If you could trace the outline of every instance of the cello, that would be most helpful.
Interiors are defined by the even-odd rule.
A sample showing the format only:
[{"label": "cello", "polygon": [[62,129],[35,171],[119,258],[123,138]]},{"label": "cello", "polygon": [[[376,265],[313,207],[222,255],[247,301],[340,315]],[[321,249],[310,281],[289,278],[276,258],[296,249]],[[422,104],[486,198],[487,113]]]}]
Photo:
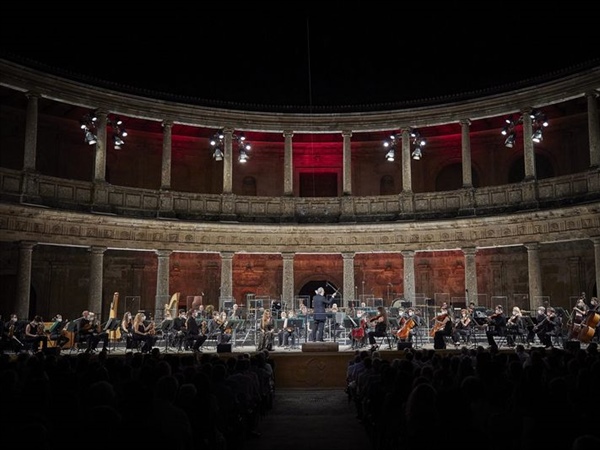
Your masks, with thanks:
[{"label": "cello", "polygon": [[579,340],[583,343],[589,343],[593,338],[596,332],[596,328],[600,320],[600,315],[597,304],[593,308],[589,310],[587,315],[581,325],[581,329],[578,336]]}]

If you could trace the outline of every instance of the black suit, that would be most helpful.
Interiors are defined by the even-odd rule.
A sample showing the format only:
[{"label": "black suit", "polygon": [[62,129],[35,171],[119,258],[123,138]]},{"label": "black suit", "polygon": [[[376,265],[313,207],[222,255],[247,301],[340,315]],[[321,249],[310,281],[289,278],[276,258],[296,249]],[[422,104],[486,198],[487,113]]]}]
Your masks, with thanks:
[{"label": "black suit", "polygon": [[311,335],[311,341],[323,341],[324,328],[325,322],[327,318],[326,309],[331,303],[335,295],[330,297],[326,297],[322,295],[316,294],[313,298],[314,322]]}]

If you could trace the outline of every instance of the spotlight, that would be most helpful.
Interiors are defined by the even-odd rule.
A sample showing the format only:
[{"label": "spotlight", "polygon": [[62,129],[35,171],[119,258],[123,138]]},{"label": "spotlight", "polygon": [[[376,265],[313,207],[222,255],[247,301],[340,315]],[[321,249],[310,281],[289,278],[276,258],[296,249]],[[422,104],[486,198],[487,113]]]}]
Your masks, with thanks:
[{"label": "spotlight", "polygon": [[507,137],[505,140],[504,145],[508,148],[512,148],[514,145],[516,138],[516,132],[512,131]]},{"label": "spotlight", "polygon": [[[224,157],[223,148],[224,150],[224,134],[222,129],[214,134],[209,143],[213,150],[212,158],[216,161],[222,161]],[[240,163],[244,163],[248,161],[249,157],[247,152],[251,150],[251,145],[247,141],[244,135],[242,134],[239,135],[233,134],[232,137],[238,143],[239,155],[238,160]]]},{"label": "spotlight", "polygon": [[422,158],[422,154],[421,149],[422,148],[418,147],[412,152],[412,158],[415,160],[419,160]]},{"label": "spotlight", "polygon": [[392,147],[387,153],[386,156],[386,160],[392,162],[395,160],[395,151]]},{"label": "spotlight", "polygon": [[120,150],[122,145],[126,144],[125,143],[119,136],[115,134],[113,137],[114,148],[118,150]]},{"label": "spotlight", "polygon": [[97,140],[97,138],[90,130],[86,130],[85,133],[85,142],[89,144],[89,145],[93,145],[96,144]]},{"label": "spotlight", "polygon": [[213,158],[217,161],[222,161],[223,159],[223,154],[220,148],[216,147],[213,154]]},{"label": "spotlight", "polygon": [[249,158],[248,155],[244,149],[240,149],[238,160],[241,163],[246,163]]}]

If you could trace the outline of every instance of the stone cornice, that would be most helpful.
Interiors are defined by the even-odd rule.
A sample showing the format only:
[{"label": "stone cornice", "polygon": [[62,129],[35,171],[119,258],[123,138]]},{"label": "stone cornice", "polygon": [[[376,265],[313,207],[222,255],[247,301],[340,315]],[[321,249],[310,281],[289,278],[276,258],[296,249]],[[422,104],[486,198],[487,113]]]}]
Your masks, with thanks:
[{"label": "stone cornice", "polygon": [[0,204],[0,241],[34,241],[40,244],[78,246],[104,246],[114,249],[127,249],[144,251],[169,250],[181,252],[314,253],[430,251],[477,247],[492,247],[522,245],[526,242],[548,243],[597,238],[600,230],[600,202],[545,211],[526,212],[495,217],[443,220],[414,223],[311,225],[272,225],[208,223],[138,219],[60,211],[19,205]]},{"label": "stone cornice", "polygon": [[600,66],[561,79],[505,93],[451,103],[441,103],[425,107],[409,108],[394,111],[320,114],[271,113],[250,111],[239,111],[204,107],[137,96],[76,82],[28,68],[0,58],[0,85],[25,92],[33,91],[45,98],[87,108],[102,108],[117,114],[160,122],[167,120],[186,125],[211,128],[231,127],[238,130],[276,132],[292,130],[296,133],[340,133],[344,131],[362,132],[394,129],[405,126],[425,127],[458,122],[467,118],[474,120],[497,116],[531,107],[540,107],[569,100],[600,89]]}]

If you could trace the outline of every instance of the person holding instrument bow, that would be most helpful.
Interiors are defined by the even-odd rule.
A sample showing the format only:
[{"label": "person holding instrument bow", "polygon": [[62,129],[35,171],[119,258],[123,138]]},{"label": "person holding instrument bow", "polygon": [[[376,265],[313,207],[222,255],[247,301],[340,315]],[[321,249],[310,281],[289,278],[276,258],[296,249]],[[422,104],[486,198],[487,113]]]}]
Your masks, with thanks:
[{"label": "person holding instrument bow", "polygon": [[371,346],[371,352],[377,350],[378,346],[376,343],[376,337],[381,337],[386,336],[387,329],[388,323],[388,318],[386,310],[383,306],[377,307],[378,314],[373,317],[369,319],[369,323],[375,323],[375,329],[368,332],[367,334],[369,342]]},{"label": "person holding instrument bow", "polygon": [[25,343],[30,344],[32,352],[37,352],[39,349],[39,344],[42,343],[42,350],[46,350],[48,342],[48,336],[45,334],[43,318],[37,314],[32,321],[27,324],[25,328],[24,339]]},{"label": "person holding instrument bow", "polygon": [[311,333],[311,341],[315,342],[316,341],[322,342],[324,341],[323,337],[324,333],[325,324],[327,317],[326,309],[332,302],[337,292],[327,297],[325,295],[324,287],[319,287],[315,292],[316,294],[313,299],[314,322]]},{"label": "person holding instrument bow", "polygon": [[435,318],[434,325],[430,332],[430,336],[433,336],[434,344],[434,349],[445,349],[446,347],[445,336],[451,336],[453,331],[453,324],[448,308],[446,301],[440,306],[440,313]]},{"label": "person holding instrument bow", "polygon": [[497,350],[498,346],[494,339],[494,336],[500,336],[505,335],[506,329],[506,324],[507,320],[504,314],[502,305],[497,305],[495,308],[495,312],[488,317],[488,321],[487,325],[486,336],[488,343],[491,349]]}]

